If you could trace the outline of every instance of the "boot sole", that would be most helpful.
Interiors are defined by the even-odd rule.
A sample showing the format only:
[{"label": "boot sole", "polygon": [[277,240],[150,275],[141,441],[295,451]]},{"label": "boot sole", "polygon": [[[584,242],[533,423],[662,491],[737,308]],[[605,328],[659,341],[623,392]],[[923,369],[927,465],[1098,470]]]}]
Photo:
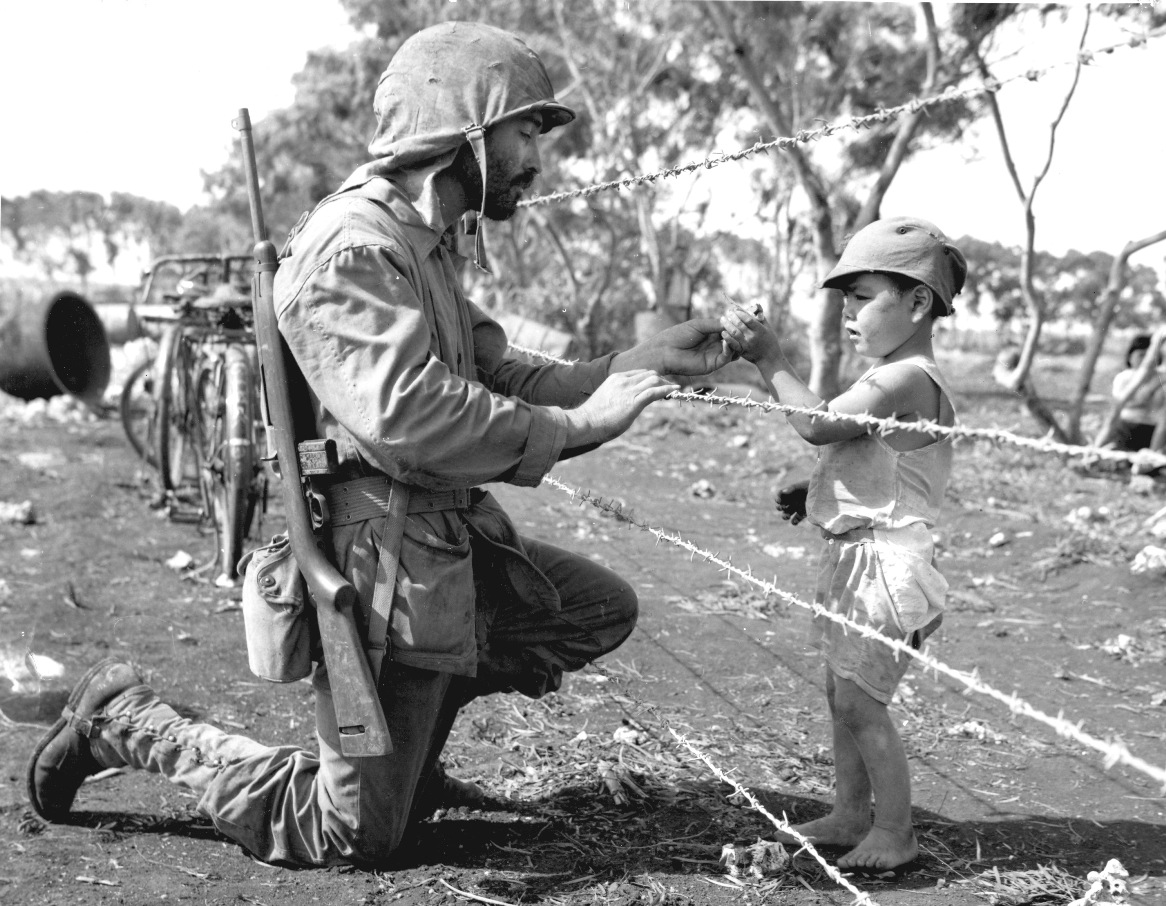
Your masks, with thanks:
[{"label": "boot sole", "polygon": [[[36,814],[45,821],[53,821],[61,817],[53,812],[44,808],[38,797],[35,782],[35,771],[37,763],[46,748],[60,736],[61,732],[68,731],[68,720],[62,715],[51,727],[35,748],[29,760],[26,773],[26,787],[29,802]],[[104,668],[113,663],[119,663],[117,658],[105,658],[92,666],[77,682],[67,701],[67,707],[74,712],[81,697],[94,677]]]}]

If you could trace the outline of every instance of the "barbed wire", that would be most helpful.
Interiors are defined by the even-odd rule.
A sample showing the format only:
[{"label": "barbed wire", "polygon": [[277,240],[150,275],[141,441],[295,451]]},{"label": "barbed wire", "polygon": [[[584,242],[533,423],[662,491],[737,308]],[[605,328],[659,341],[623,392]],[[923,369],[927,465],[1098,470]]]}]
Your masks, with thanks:
[{"label": "barbed wire", "polygon": [[982,681],[977,667],[969,673],[950,667],[928,654],[916,650],[899,640],[888,637],[869,627],[827,610],[816,602],[807,602],[777,587],[775,575],[773,583],[755,577],[751,569],[743,570],[733,565],[731,560],[701,548],[681,536],[639,520],[621,504],[604,500],[588,491],[575,488],[548,474],[542,482],[570,495],[572,499],[587,503],[663,541],[712,563],[727,573],[737,576],[760,589],[766,594],[839,624],[846,631],[853,631],[890,647],[897,655],[901,653],[916,660],[936,673],[942,673],[974,691],[1005,704],[1012,713],[1028,717],[1051,728],[1060,736],[1071,739],[1104,755],[1103,764],[1107,769],[1120,762],[1158,781],[1166,794],[1166,768],[1158,767],[1133,754],[1123,741],[1108,742],[1082,730],[1083,722],[1071,723],[1063,718],[1063,711],[1054,717],[1034,707],[1014,693],[1005,693]]},{"label": "barbed wire", "polygon": [[757,142],[751,147],[732,152],[717,152],[700,161],[662,169],[651,173],[626,177],[573,190],[533,197],[518,203],[521,208],[564,201],[579,197],[586,197],[600,192],[645,184],[699,170],[712,168],[773,150],[784,150],[799,144],[806,144],[848,129],[856,132],[896,119],[905,113],[915,113],[937,105],[996,92],[1006,84],[1023,79],[1035,81],[1054,70],[1069,65],[1092,63],[1095,57],[1122,49],[1140,46],[1166,33],[1166,28],[1159,28],[1104,47],[1080,51],[1072,59],[1060,61],[1038,69],[1030,69],[1002,79],[992,78],[982,84],[960,89],[953,86],[936,95],[912,100],[890,108],[879,108],[871,114],[853,117],[843,122],[826,124],[814,129],[802,130],[792,136]]},{"label": "barbed wire", "polygon": [[555,364],[566,365],[578,364],[578,360],[569,360],[544,351],[524,346],[508,341],[509,348],[517,352],[533,357],[542,359]]},{"label": "barbed wire", "polygon": [[[732,405],[789,415],[803,415],[817,420],[856,424],[875,429],[881,436],[902,429],[925,433],[937,439],[946,436],[985,440],[997,445],[1005,443],[1035,451],[1067,457],[1127,463],[1150,469],[1166,467],[1166,455],[1152,450],[1124,451],[1107,447],[1069,444],[1057,441],[1048,436],[1037,438],[1018,435],[1003,429],[991,428],[976,428],[960,425],[947,426],[928,419],[906,421],[890,417],[877,417],[872,415],[840,413],[736,396],[688,391],[673,391],[665,399],[711,404],[720,407]],[[521,353],[558,364],[568,365],[576,363],[545,352],[511,343],[511,348]]]},{"label": "barbed wire", "polygon": [[1007,443],[1045,453],[1096,460],[1122,461],[1153,468],[1166,466],[1166,455],[1148,450],[1131,452],[1090,445],[1075,445],[1056,441],[1049,437],[1034,438],[1017,435],[1004,429],[988,428],[975,428],[958,425],[945,426],[933,420],[921,419],[908,421],[889,417],[834,412],[747,398],[681,391],[671,393],[667,398],[721,405],[737,405],[790,415],[802,415],[823,421],[852,423],[875,429],[876,433],[885,435],[895,430],[905,429],[926,434],[936,438],[947,436],[988,440],[994,444]]},{"label": "barbed wire", "polygon": [[716,763],[712,757],[705,752],[685,734],[676,729],[654,704],[648,703],[632,693],[626,680],[616,675],[600,662],[590,662],[589,667],[621,687],[625,696],[632,707],[641,713],[649,714],[657,722],[674,738],[679,745],[704,764],[719,779],[733,788],[735,793],[773,824],[778,831],[789,835],[796,839],[803,850],[819,863],[830,878],[853,894],[856,902],[871,906],[879,906],[870,896],[857,888],[843,876],[838,868],[830,863],[818,852],[809,839],[790,824],[785,816],[779,819],[759,801],[751,791]]},{"label": "barbed wire", "polygon": [[736,793],[747,801],[753,809],[759,812],[780,830],[792,836],[799,841],[801,847],[819,863],[830,878],[853,894],[856,902],[873,906],[878,906],[871,897],[851,884],[841,873],[838,868],[823,858],[813,846],[810,840],[784,820],[776,818],[756,797],[751,791],[722,769],[711,758],[684,735],[671,726],[667,726],[668,731],[680,744],[697,758],[719,779],[733,787]]}]

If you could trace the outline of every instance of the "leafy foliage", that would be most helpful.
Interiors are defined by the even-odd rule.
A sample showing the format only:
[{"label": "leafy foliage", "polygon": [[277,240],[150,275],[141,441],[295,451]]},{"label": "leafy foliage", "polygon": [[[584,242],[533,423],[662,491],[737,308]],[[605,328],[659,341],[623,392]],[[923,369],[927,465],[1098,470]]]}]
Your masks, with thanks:
[{"label": "leafy foliage", "polygon": [[2,199],[2,230],[16,260],[35,265],[50,280],[70,275],[84,281],[103,259],[111,266],[126,249],[148,248],[154,255],[172,250],[182,223],[182,214],[176,206],[116,191],[107,200],[101,193],[82,191],[55,192],[38,189],[27,196]]},{"label": "leafy foliage", "polygon": [[[711,74],[690,66],[681,37],[692,30],[692,9],[656,1],[639,5],[633,14],[613,14],[610,4],[588,0],[570,0],[554,5],[549,30],[537,41],[552,72],[563,70],[561,99],[576,106],[578,120],[554,136],[543,158],[545,180],[558,191],[685,163],[709,153],[708,136],[716,133],[719,90]],[[540,283],[561,286],[558,310],[548,307],[541,315],[574,335],[589,355],[626,344],[633,313],[647,309],[672,312],[676,320],[690,316],[694,289],[708,279],[709,244],[695,236],[702,208],[676,199],[676,187],[648,185],[626,194],[610,192],[530,211],[540,228],[531,230],[518,223],[501,229],[523,230],[524,242],[503,243],[499,273],[509,292]]]},{"label": "leafy foliage", "polygon": [[[645,0],[631,7],[604,0],[484,0],[471,6],[427,0],[385,4],[367,0],[344,0],[351,21],[363,37],[346,50],[314,52],[298,77],[295,103],[257,123],[255,134],[269,228],[278,237],[363,161],[373,125],[372,101],[379,75],[405,36],[442,20],[474,18],[514,31],[541,54],[563,101],[577,108],[577,122],[548,136],[543,157],[545,185],[557,191],[689,163],[713,153],[724,130],[746,143],[758,139],[751,99],[736,75],[726,48],[708,40],[709,24],[698,5]],[[599,353],[626,337],[633,312],[655,308],[685,318],[724,285],[721,261],[741,257],[743,250],[722,254],[712,240],[717,227],[705,223],[708,201],[678,179],[531,210],[504,226],[489,226],[495,277],[486,295],[572,333],[586,353]],[[771,95],[794,125],[867,113],[917,95],[922,85],[924,52],[910,8],[896,4],[759,3],[734,6],[753,45],[763,48]],[[780,157],[754,173],[758,217],[773,220],[774,259],[744,271],[747,285],[761,287],[775,313],[784,306],[809,234],[789,206],[794,180],[787,161]],[[884,160],[894,124],[876,128],[838,146],[834,195],[842,209],[855,209],[854,192]],[[247,223],[241,166],[231,161],[206,177],[213,205],[226,225]],[[954,103],[928,117],[925,134],[941,141],[957,136],[973,111]]]},{"label": "leafy foliage", "polygon": [[[733,4],[738,35],[745,47],[721,48],[716,52],[728,62],[727,53],[747,52],[763,63],[764,94],[776,117],[789,131],[876,113],[927,93],[927,40],[913,6],[905,4],[857,3],[765,3]],[[842,233],[848,231],[872,179],[888,159],[899,122],[891,121],[854,134],[847,133],[844,141],[805,151],[828,195]],[[910,153],[932,145],[958,140],[979,111],[973,101],[961,100],[932,107],[911,140]],[[968,41],[954,14],[952,26],[939,33],[939,62],[933,93],[960,82],[970,69]],[[976,5],[997,10],[992,18],[982,16],[973,30],[982,41],[1009,15],[1010,5]],[[755,106],[739,87],[736,102],[743,107]]]},{"label": "leafy foliage", "polygon": [[[1114,258],[1113,254],[1101,251],[1087,253],[1071,250],[1062,256],[1040,251],[1034,256],[1034,284],[1046,299],[1049,319],[1081,324],[1093,322]],[[967,285],[962,296],[971,311],[978,311],[981,300],[987,301],[996,320],[1003,326],[1024,318],[1025,308],[1021,292],[1021,249],[964,237],[957,242],[968,258],[969,270]],[[1120,328],[1147,327],[1166,318],[1166,299],[1159,285],[1160,279],[1152,267],[1132,264],[1113,326]]]}]

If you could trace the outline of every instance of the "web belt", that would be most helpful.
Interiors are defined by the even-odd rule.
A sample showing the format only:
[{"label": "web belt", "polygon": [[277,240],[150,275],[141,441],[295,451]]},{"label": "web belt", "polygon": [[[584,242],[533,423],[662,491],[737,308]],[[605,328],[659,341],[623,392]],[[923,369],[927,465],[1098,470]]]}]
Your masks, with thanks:
[{"label": "web belt", "polygon": [[392,604],[395,589],[405,522],[408,514],[469,508],[471,501],[470,489],[431,491],[397,481],[381,475],[342,481],[324,490],[330,525],[334,527],[384,517],[384,523],[378,553],[378,575],[374,587],[368,624],[367,653],[374,681],[379,681],[382,664],[387,652]]},{"label": "web belt", "polygon": [[463,509],[468,508],[472,502],[470,489],[458,489],[443,491],[431,491],[415,486],[405,485],[382,475],[352,479],[338,483],[324,490],[324,495],[328,506],[329,522],[333,527],[385,516],[389,510],[390,498],[395,488],[408,489],[407,514]]}]

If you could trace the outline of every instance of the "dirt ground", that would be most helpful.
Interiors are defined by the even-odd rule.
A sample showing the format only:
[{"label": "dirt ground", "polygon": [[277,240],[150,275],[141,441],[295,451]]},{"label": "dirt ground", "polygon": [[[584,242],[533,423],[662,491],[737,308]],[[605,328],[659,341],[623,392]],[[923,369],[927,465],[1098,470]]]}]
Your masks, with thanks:
[{"label": "dirt ground", "polygon": [[[678,731],[776,813],[798,822],[824,813],[831,798],[832,770],[820,661],[807,645],[809,614],[553,487],[495,489],[521,530],[590,555],[628,577],[642,596],[640,627],[622,648],[542,701],[500,695],[473,703],[460,718],[446,755],[450,770],[514,800],[510,811],[438,813],[384,871],[292,870],[256,863],[195,811],[196,797],[151,775],[116,772],[84,787],[71,825],[44,825],[25,800],[25,758],[83,670],[108,653],[130,658],[160,693],[186,713],[269,743],[314,744],[309,687],[267,685],[248,673],[237,593],[166,565],[179,550],[206,560],[210,538],[150,507],[151,487],[113,418],[55,418],[9,398],[0,400],[0,503],[31,503],[36,521],[0,528],[0,778],[0,900],[6,904],[317,903],[777,904],[845,904],[854,898],[803,857],[780,877],[734,879],[718,862],[723,846],[773,838],[772,824],[673,741]],[[1087,473],[1052,456],[969,440],[960,443],[941,536],[941,566],[951,584],[948,614],[929,653],[1050,715],[1062,714],[1099,739],[1119,738],[1147,762],[1166,766],[1166,592],[1162,576],[1131,572],[1132,558],[1154,539],[1144,521],[1166,505],[1166,483],[1130,485],[1128,472]],[[1166,792],[1151,779],[1069,739],[948,678],[911,670],[893,708],[910,755],[921,857],[914,870],[898,879],[849,879],[879,904],[1067,903],[1084,892],[1085,876],[1115,857],[1129,870],[1133,903],[1166,903]],[[818,541],[810,527],[783,524],[772,511],[773,490],[810,472],[813,454],[776,415],[671,401],[653,407],[624,438],[554,470],[563,483],[622,501],[640,521],[671,531],[807,601]],[[1013,402],[986,385],[987,363],[970,357],[955,375],[964,422],[1032,434],[1033,426]],[[36,678],[28,670],[29,651],[64,665],[63,676]],[[281,529],[274,510],[262,532]]]}]

